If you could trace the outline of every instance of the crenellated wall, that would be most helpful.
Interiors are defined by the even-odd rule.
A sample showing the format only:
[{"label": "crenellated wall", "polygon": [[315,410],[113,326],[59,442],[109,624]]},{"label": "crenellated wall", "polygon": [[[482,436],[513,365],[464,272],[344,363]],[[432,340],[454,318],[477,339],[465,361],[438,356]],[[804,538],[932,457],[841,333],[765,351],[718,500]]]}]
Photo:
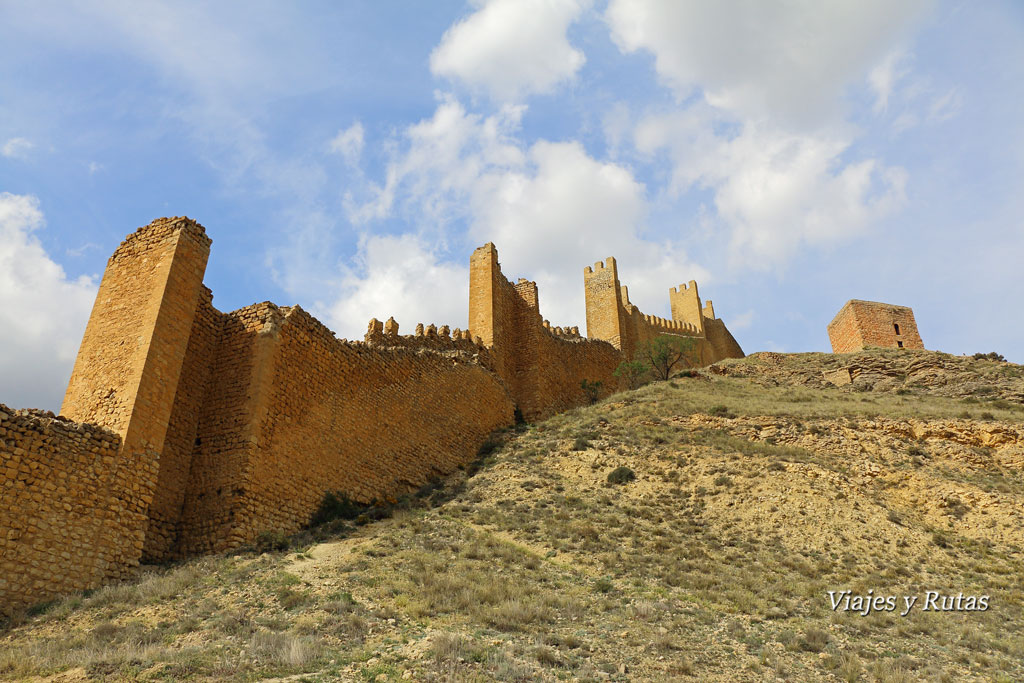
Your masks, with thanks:
[{"label": "crenellated wall", "polygon": [[327,490],[338,491],[364,503],[395,498],[471,460],[492,430],[512,424],[514,405],[503,383],[479,359],[484,350],[469,340],[422,336],[419,340],[385,335],[374,320],[370,343],[344,342],[299,307],[281,308],[265,302],[225,316],[221,347],[214,363],[214,377],[199,426],[191,478],[181,521],[178,554],[187,555],[230,548],[250,541],[263,530],[296,531],[307,523]]},{"label": "crenellated wall", "polygon": [[514,285],[502,275],[496,248],[490,242],[474,251],[470,264],[470,331],[492,350],[494,370],[508,385],[516,405],[527,420],[540,419],[589,401],[582,387],[583,380],[601,384],[601,391],[605,396],[616,387],[614,372],[623,358],[612,344],[597,340],[580,338],[577,330],[551,327],[540,315],[537,283],[521,279]]},{"label": "crenellated wall", "polygon": [[202,281],[211,243],[202,226],[188,218],[161,218],[129,235],[109,260],[65,396],[62,418],[0,408],[0,474],[2,483],[0,607],[7,610],[126,576],[140,563],[239,547],[267,530],[293,532],[306,525],[327,491],[341,492],[360,502],[394,499],[472,460],[491,431],[513,424],[517,410],[527,420],[540,419],[591,401],[585,383],[605,396],[617,387],[614,370],[643,344],[663,334],[698,338],[700,363],[743,353],[708,304],[701,309],[695,282],[671,292],[673,320],[645,315],[630,303],[611,258],[586,272],[588,339],[577,328],[553,326],[541,316],[537,283],[523,279],[512,284],[502,273],[494,244],[483,245],[470,256],[469,328],[417,324],[413,335],[400,335],[398,322],[371,320],[364,341],[343,341],[302,309],[263,302],[228,313],[219,312]]},{"label": "crenellated wall", "polygon": [[615,258],[610,257],[603,261],[584,268],[587,326],[588,337],[607,340],[629,358],[636,358],[647,344],[661,336],[676,336],[693,339],[695,343],[691,361],[693,365],[707,365],[726,358],[743,358],[743,352],[722,321],[715,318],[712,303],[709,299],[702,309],[696,281],[669,290],[672,320],[643,313],[629,301],[628,289],[619,282]]}]

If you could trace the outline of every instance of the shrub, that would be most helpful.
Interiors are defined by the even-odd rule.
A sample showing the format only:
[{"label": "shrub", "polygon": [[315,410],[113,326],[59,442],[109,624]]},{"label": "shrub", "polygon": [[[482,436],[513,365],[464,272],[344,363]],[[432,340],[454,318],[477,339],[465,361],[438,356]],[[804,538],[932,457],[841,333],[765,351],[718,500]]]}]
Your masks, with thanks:
[{"label": "shrub", "polygon": [[708,408],[708,413],[713,416],[726,417],[731,417],[731,414],[727,406],[722,405],[716,405]]},{"label": "shrub", "polygon": [[645,364],[637,359],[630,361],[622,361],[613,373],[614,376],[622,381],[627,385],[629,389],[635,389],[642,385],[649,370]]},{"label": "shrub", "polygon": [[815,653],[822,652],[830,641],[830,637],[827,632],[816,628],[810,628],[799,641],[799,645],[802,650]]},{"label": "shrub", "polygon": [[264,553],[278,551],[284,551],[288,549],[290,545],[289,538],[282,532],[277,530],[265,530],[258,534],[255,541],[255,546],[258,553]]},{"label": "shrub", "polygon": [[607,479],[608,483],[613,484],[624,484],[636,479],[636,475],[631,468],[624,466],[619,466],[608,474]]},{"label": "shrub", "polygon": [[581,451],[585,450],[591,446],[590,441],[584,437],[580,436],[575,438],[572,448],[573,451]]},{"label": "shrub", "polygon": [[640,354],[650,367],[652,372],[658,379],[667,380],[671,375],[673,369],[682,362],[688,365],[695,364],[694,352],[696,348],[695,342],[692,338],[667,335],[662,335],[649,342],[641,348]]},{"label": "shrub", "polygon": [[972,358],[976,360],[989,360],[999,362],[1006,362],[1003,355],[993,351],[988,353],[977,353],[973,354]]},{"label": "shrub", "polygon": [[580,385],[589,403],[592,404],[596,403],[600,396],[603,383],[600,381],[590,381],[586,379],[583,379]]},{"label": "shrub", "polygon": [[314,513],[310,522],[310,526],[318,526],[337,519],[349,520],[354,519],[362,512],[364,508],[351,500],[346,494],[332,491],[328,491],[324,495],[318,508]]}]

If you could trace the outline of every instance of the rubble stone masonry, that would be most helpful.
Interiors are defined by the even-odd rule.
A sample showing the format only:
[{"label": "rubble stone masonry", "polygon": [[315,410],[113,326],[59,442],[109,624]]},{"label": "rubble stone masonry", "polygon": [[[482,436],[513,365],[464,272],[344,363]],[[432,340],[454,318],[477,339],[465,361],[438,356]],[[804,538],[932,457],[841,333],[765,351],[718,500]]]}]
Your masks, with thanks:
[{"label": "rubble stone masonry", "polygon": [[0,608],[12,609],[41,602],[63,592],[97,586],[104,581],[125,577],[138,562],[146,520],[146,480],[152,475],[146,463],[135,460],[121,449],[121,440],[117,433],[100,426],[77,423],[35,410],[11,410],[0,403]]},{"label": "rubble stone masonry", "polygon": [[913,313],[909,307],[859,300],[850,300],[843,307],[827,327],[833,353],[849,353],[861,350],[869,346],[891,348],[923,349],[924,345],[918,331]]},{"label": "rubble stone masonry", "polygon": [[553,327],[541,317],[536,282],[505,279],[493,243],[477,249],[471,257],[468,329],[418,324],[413,334],[400,335],[398,322],[371,320],[364,341],[343,341],[302,309],[263,302],[228,313],[219,312],[202,281],[211,243],[202,226],[188,218],[160,218],[129,236],[109,259],[64,400],[61,417],[0,407],[0,567],[0,610],[11,610],[130,575],[138,564],[234,548],[253,541],[261,531],[293,532],[306,525],[328,490],[365,503],[394,499],[472,460],[491,431],[513,424],[517,410],[527,420],[540,419],[592,400],[582,383],[591,383],[604,396],[616,389],[615,369],[644,343],[664,333],[698,339],[699,364],[743,354],[708,302],[701,308],[695,282],[671,291],[672,321],[641,314],[618,281],[613,258],[585,273],[588,339],[575,328]]}]

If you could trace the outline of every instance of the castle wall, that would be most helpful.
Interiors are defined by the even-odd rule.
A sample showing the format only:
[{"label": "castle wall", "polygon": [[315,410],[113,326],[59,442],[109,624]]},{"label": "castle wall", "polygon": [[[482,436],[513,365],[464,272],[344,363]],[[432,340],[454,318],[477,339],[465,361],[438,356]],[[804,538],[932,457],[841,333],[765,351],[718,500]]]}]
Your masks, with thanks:
[{"label": "castle wall", "polygon": [[145,480],[153,475],[148,463],[124,454],[118,434],[103,427],[72,422],[40,411],[10,409],[0,404],[0,613],[51,599],[61,593],[99,586],[103,581],[122,578],[138,563],[148,501],[141,493]]},{"label": "castle wall", "polygon": [[[392,500],[472,460],[490,431],[512,424],[513,402],[501,381],[461,346],[483,351],[467,340],[447,340],[423,337],[417,347],[416,338],[383,338],[377,343],[342,342],[304,310],[263,304],[238,313],[241,325],[230,324],[221,344],[231,349],[218,360],[245,359],[233,372],[215,369],[207,404],[218,408],[203,415],[189,496],[183,519],[180,551],[185,554],[226,549],[252,540],[265,529],[292,532],[307,524],[327,490],[341,492],[358,501]],[[244,379],[221,396],[217,376],[222,373]]]},{"label": "castle wall", "polygon": [[705,359],[702,364],[710,364],[726,358],[743,358],[744,354],[739,344],[731,334],[722,320],[705,317],[704,323],[707,346],[710,347],[710,359]]},{"label": "castle wall", "polygon": [[63,403],[66,419],[0,408],[0,523],[4,573],[0,578],[0,606],[19,606],[129,575],[140,560],[155,561],[232,548],[253,541],[262,530],[292,532],[306,525],[328,490],[365,502],[394,499],[471,460],[492,430],[512,424],[516,408],[529,420],[540,419],[590,401],[582,382],[599,383],[604,396],[617,386],[613,371],[642,344],[663,333],[697,338],[701,363],[742,352],[722,324],[700,309],[694,282],[673,299],[673,309],[697,322],[642,315],[619,284],[613,258],[586,273],[588,324],[605,338],[581,338],[576,328],[551,327],[541,316],[536,282],[505,279],[492,243],[473,252],[470,269],[469,330],[417,325],[414,335],[399,335],[397,322],[372,320],[364,342],[343,341],[301,309],[263,302],[226,314],[216,310],[202,280],[211,242],[200,224],[185,218],[164,218],[129,235],[108,262]]},{"label": "castle wall", "polygon": [[924,349],[923,343],[919,334],[911,308],[876,302],[849,300],[828,326],[828,333],[834,353],[847,353],[857,351],[869,346],[891,348]]},{"label": "castle wall", "polygon": [[636,359],[647,344],[659,337],[670,335],[692,339],[695,344],[688,360],[691,366],[709,365],[725,358],[743,358],[742,350],[722,321],[715,318],[711,300],[702,309],[696,282],[669,289],[672,320],[645,314],[629,301],[628,288],[620,284],[614,257],[584,269],[588,337],[606,340],[620,350],[625,358]]},{"label": "castle wall", "polygon": [[502,275],[495,246],[489,243],[475,251],[471,258],[470,331],[492,349],[495,371],[508,385],[515,402],[525,419],[536,420],[588,402],[588,398],[582,387],[582,381],[600,382],[604,396],[614,389],[617,382],[612,374],[623,358],[613,344],[598,340],[579,338],[560,329],[552,330],[541,317],[536,283],[523,280],[514,285]]},{"label": "castle wall", "polygon": [[147,561],[160,561],[172,556],[189,481],[198,430],[214,355],[218,344],[224,316],[212,306],[212,292],[203,286],[188,342],[164,444],[160,457],[157,485],[149,511],[149,522],[145,537],[143,559]]}]

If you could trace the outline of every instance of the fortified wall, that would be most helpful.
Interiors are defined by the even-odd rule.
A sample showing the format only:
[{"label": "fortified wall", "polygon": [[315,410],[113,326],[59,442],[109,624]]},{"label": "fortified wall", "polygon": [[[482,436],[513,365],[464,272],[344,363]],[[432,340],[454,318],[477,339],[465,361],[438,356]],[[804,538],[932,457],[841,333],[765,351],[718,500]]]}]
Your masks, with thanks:
[{"label": "fortified wall", "polygon": [[371,320],[364,342],[344,341],[300,308],[260,303],[225,314],[212,306],[212,293],[202,282],[211,242],[201,225],[186,218],[164,218],[129,235],[108,262],[62,406],[62,417],[0,407],[0,529],[9,530],[1,539],[0,609],[8,610],[130,575],[138,564],[233,548],[252,541],[262,530],[293,532],[306,525],[327,490],[364,502],[393,499],[471,460],[492,430],[513,424],[517,410],[526,420],[540,419],[587,402],[582,382],[598,383],[605,395],[615,389],[613,371],[644,342],[664,333],[697,338],[701,363],[743,354],[708,304],[700,308],[695,283],[670,292],[673,321],[642,315],[618,282],[614,261],[586,274],[588,339],[573,328],[552,328],[541,316],[536,282],[506,280],[493,243],[475,250],[470,260],[469,329],[417,325],[414,335],[400,335],[397,322]]},{"label": "fortified wall", "polygon": [[695,280],[669,290],[672,320],[644,314],[629,301],[628,288],[620,283],[615,259],[610,257],[584,269],[587,332],[589,337],[608,341],[627,358],[635,358],[645,344],[660,336],[675,335],[694,339],[697,365],[707,365],[726,358],[743,358],[743,352],[722,321],[715,318],[711,299],[702,308]]}]

